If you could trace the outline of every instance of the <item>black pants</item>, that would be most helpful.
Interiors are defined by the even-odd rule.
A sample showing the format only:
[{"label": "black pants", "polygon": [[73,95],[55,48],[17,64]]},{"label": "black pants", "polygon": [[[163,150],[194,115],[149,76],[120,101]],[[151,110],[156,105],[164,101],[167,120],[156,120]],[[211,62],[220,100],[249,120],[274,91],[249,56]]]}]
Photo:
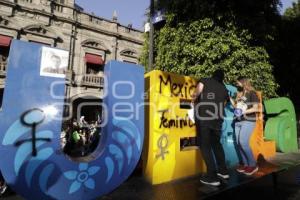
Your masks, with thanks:
[{"label": "black pants", "polygon": [[3,185],[5,181],[3,177],[1,171],[0,174],[0,186],[2,186]]},{"label": "black pants", "polygon": [[202,155],[207,167],[207,175],[212,178],[214,178],[218,175],[216,175],[217,171],[223,174],[228,173],[225,161],[225,155],[224,150],[220,142],[221,134],[221,130],[205,126],[198,126],[197,129],[197,141],[199,146],[202,153]]}]

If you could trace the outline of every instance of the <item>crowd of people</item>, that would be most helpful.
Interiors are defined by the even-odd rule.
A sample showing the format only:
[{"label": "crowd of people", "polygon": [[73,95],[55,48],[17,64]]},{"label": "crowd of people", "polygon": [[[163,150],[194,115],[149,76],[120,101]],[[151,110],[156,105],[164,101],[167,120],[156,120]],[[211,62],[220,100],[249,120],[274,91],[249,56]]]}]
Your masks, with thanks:
[{"label": "crowd of people", "polygon": [[81,157],[86,156],[93,152],[97,147],[101,137],[101,130],[100,126],[101,120],[100,121],[99,117],[97,121],[93,121],[89,123],[86,121],[84,116],[82,116],[79,121],[75,119],[65,122],[63,125],[61,136],[61,145],[63,149],[64,153],[72,157]]}]

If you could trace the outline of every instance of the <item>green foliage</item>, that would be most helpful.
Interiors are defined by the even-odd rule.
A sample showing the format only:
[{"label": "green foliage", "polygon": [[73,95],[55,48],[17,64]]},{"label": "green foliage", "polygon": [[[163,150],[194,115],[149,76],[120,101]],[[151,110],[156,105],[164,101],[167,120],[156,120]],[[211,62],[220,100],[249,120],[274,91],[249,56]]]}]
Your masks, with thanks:
[{"label": "green foliage", "polygon": [[[277,25],[280,18],[277,7],[279,4],[279,0],[202,0],[172,0],[160,0],[158,7],[167,11],[167,21],[164,27],[156,31],[155,40],[155,68],[162,70],[190,76],[197,78],[210,76],[216,69],[223,68],[226,74],[226,82],[234,84],[237,77],[244,76],[251,78],[255,88],[262,91],[267,98],[277,96],[276,91],[278,86],[273,75],[273,67],[271,63],[274,59],[269,54],[274,46],[277,47],[274,41],[277,36]],[[147,66],[148,52],[148,40],[146,40],[142,57],[141,58],[141,63]]]},{"label": "green foliage", "polygon": [[295,18],[300,17],[300,0],[298,0],[296,4],[296,2],[293,3],[292,7],[286,9],[285,13],[284,14],[285,17],[290,18]]},{"label": "green foliage", "polygon": [[276,34],[276,25],[278,20],[280,20],[280,15],[278,9],[278,5],[280,5],[280,0],[200,0],[163,0],[159,0],[160,7],[168,11],[169,14],[174,14],[174,24],[177,25],[178,23],[192,21],[200,19],[209,18],[219,25],[222,26],[228,22],[232,22],[239,28],[248,30],[253,37],[253,43],[267,47],[274,38],[274,34]]},{"label": "green foliage", "polygon": [[282,18],[281,23],[279,27],[280,32],[280,36],[277,42],[276,57],[278,59],[276,62],[275,74],[279,83],[281,87],[279,91],[280,94],[287,95],[292,99],[295,104],[299,105],[300,87],[298,87],[300,78],[300,36],[300,1],[293,4],[291,8],[288,8]]},{"label": "green foliage", "polygon": [[145,40],[143,47],[141,55],[139,58],[139,63],[141,63],[144,67],[145,65],[145,69],[147,73],[149,70],[148,68],[149,64],[148,66],[149,54],[149,38],[147,33],[145,33],[144,36],[144,42]]},{"label": "green foliage", "polygon": [[269,57],[264,48],[260,47],[252,47],[248,41],[251,40],[251,35],[246,31],[239,31],[233,24],[228,23],[225,28],[215,25],[213,21],[207,18],[202,20],[197,20],[190,23],[180,23],[175,27],[171,27],[169,23],[172,16],[170,16],[168,22],[160,31],[156,40],[156,58],[155,62],[156,68],[164,71],[173,72],[179,74],[193,76],[197,78],[210,76],[216,69],[222,68],[226,74],[226,82],[234,84],[237,77],[242,76],[246,76],[252,79],[254,86],[258,89],[263,91],[266,97],[276,96],[276,92],[277,85],[272,74],[272,67],[268,61]]}]

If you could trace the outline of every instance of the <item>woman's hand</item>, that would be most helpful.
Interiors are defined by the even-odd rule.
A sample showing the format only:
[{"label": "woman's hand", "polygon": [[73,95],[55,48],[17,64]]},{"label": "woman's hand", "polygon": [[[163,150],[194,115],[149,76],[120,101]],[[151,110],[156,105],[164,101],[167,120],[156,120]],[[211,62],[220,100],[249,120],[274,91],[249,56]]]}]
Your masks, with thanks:
[{"label": "woman's hand", "polygon": [[233,107],[236,108],[236,102],[232,97],[228,97],[230,98],[230,101]]},{"label": "woman's hand", "polygon": [[248,114],[255,113],[259,112],[259,104],[255,103],[257,104],[253,104],[252,108],[246,110],[243,114]]}]

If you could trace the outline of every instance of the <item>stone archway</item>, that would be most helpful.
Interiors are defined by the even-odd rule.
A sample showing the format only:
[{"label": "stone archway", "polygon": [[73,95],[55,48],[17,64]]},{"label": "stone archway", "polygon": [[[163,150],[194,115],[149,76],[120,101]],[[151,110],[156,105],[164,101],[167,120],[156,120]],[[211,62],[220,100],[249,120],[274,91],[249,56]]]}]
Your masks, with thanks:
[{"label": "stone archway", "polygon": [[105,52],[110,53],[110,51],[104,43],[105,42],[103,42],[100,40],[90,39],[86,39],[88,40],[85,40],[80,44],[84,47],[100,50],[103,50]]},{"label": "stone archway", "polygon": [[63,38],[64,38],[62,34],[54,30],[53,29],[42,24],[32,24],[27,26],[26,26],[21,29],[22,35],[22,37],[24,37],[29,41],[33,41],[47,44],[52,46],[56,46],[58,42],[59,43],[63,43],[64,42]]}]

